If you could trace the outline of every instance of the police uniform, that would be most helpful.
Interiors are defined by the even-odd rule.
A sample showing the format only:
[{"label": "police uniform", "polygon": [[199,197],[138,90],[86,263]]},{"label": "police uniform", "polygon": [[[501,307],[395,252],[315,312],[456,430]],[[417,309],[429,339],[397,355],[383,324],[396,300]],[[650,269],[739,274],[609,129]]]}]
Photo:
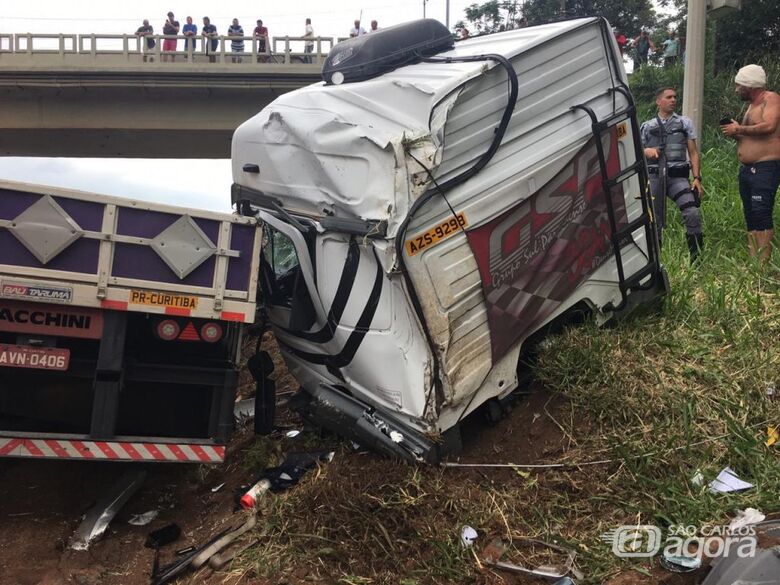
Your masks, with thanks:
[{"label": "police uniform", "polygon": [[660,231],[665,227],[664,206],[663,196],[668,197],[676,204],[682,215],[685,226],[688,245],[692,258],[695,259],[703,243],[699,195],[692,190],[688,179],[690,170],[687,154],[687,141],[696,139],[696,133],[690,118],[673,113],[670,117],[664,120],[659,117],[654,118],[642,124],[640,131],[643,148],[660,148],[663,141],[667,172],[667,184],[666,193],[661,193],[661,171],[659,167],[659,159],[647,159],[654,213]]}]

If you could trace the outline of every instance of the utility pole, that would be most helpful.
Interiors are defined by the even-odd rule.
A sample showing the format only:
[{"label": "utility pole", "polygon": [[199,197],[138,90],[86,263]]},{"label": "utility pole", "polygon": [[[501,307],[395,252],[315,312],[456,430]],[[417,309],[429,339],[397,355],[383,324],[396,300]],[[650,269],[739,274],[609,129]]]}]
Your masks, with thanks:
[{"label": "utility pole", "polygon": [[446,12],[445,21],[446,27],[449,31],[450,27],[450,0],[446,0]]},{"label": "utility pole", "polygon": [[692,120],[699,136],[702,137],[702,125],[705,55],[706,15],[706,0],[688,0],[688,7],[683,94],[683,114]]}]

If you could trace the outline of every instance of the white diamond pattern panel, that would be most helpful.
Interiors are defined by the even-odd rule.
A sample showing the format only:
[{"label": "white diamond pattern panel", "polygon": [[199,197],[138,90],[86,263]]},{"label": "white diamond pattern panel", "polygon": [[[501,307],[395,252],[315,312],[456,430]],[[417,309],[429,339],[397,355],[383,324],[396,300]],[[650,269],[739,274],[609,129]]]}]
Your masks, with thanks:
[{"label": "white diamond pattern panel", "polygon": [[41,263],[46,264],[84,234],[83,230],[51,196],[45,195],[15,218],[8,229]]},{"label": "white diamond pattern panel", "polygon": [[183,279],[216,252],[216,246],[194,221],[190,216],[186,215],[180,218],[154,238],[151,242],[151,246],[160,257],[179,278]]}]

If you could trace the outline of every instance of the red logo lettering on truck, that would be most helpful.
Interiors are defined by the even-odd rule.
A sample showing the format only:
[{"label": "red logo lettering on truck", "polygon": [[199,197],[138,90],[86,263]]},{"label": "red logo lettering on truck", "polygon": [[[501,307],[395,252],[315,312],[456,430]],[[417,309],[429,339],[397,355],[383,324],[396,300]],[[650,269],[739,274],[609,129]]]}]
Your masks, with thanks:
[{"label": "red logo lettering on truck", "polygon": [[[467,231],[468,240],[477,261],[487,306],[494,362],[520,340],[546,320],[580,284],[612,255],[611,232],[595,140],[591,139],[555,177],[535,193],[487,224]],[[614,128],[603,137],[608,174],[613,177],[620,169],[617,134]],[[611,195],[619,227],[626,222],[625,200],[622,186],[613,188]]]}]

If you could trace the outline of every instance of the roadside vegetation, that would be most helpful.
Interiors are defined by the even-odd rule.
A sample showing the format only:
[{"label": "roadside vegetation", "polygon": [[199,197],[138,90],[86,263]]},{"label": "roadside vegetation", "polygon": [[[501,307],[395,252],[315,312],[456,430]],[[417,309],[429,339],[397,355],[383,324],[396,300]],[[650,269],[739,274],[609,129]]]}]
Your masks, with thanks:
[{"label": "roadside vegetation", "polygon": [[[708,78],[703,151],[705,250],[699,264],[690,267],[682,226],[675,209],[671,207],[662,257],[672,286],[661,307],[636,314],[611,328],[599,328],[592,324],[572,328],[546,342],[535,366],[536,377],[550,400],[514,423],[548,425],[558,436],[560,449],[535,452],[535,459],[495,446],[486,462],[569,463],[570,467],[547,469],[441,469],[409,466],[372,455],[357,455],[345,444],[333,462],[307,476],[294,490],[261,501],[262,536],[233,569],[275,582],[401,583],[406,585],[453,582],[493,583],[515,582],[505,573],[484,567],[475,555],[495,536],[509,543],[514,563],[537,559],[521,546],[524,538],[533,537],[574,547],[587,583],[602,583],[622,569],[648,573],[653,561],[618,559],[599,535],[623,524],[685,525],[724,524],[737,510],[752,506],[766,513],[780,512],[780,445],[766,446],[767,427],[780,423],[780,249],[769,265],[762,267],[748,257],[741,206],[736,185],[737,164],[734,144],[718,136],[716,121],[726,112],[740,112],[729,74]],[[660,85],[682,86],[682,71],[644,68],[631,83],[645,116],[651,112],[653,90]],[[712,494],[706,485],[727,465],[755,488],[736,494]],[[478,529],[480,536],[474,549],[460,548],[460,529],[465,523]],[[769,67],[770,80],[780,81],[780,65]],[[609,463],[586,466],[582,464],[604,460]],[[519,407],[512,417],[524,415]]]}]

